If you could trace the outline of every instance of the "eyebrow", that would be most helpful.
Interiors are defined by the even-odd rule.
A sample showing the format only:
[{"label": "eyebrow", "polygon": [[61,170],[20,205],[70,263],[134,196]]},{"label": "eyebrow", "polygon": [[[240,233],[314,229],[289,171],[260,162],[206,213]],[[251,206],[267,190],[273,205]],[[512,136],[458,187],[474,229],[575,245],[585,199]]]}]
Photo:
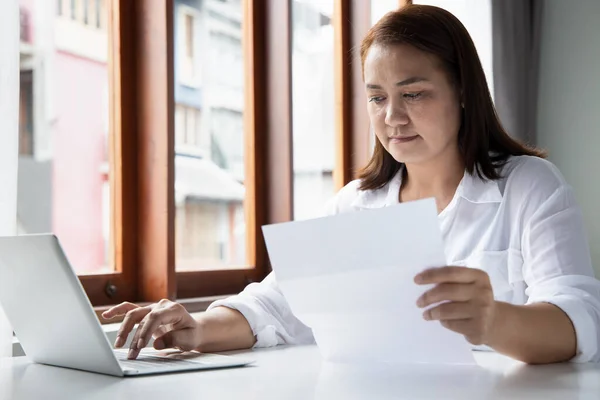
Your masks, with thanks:
[{"label": "eyebrow", "polygon": [[[428,79],[421,77],[412,77],[396,83],[396,86],[406,86],[415,83],[424,81],[428,81]],[[382,87],[378,85],[374,84],[368,84],[366,85],[367,89],[381,89]]]}]

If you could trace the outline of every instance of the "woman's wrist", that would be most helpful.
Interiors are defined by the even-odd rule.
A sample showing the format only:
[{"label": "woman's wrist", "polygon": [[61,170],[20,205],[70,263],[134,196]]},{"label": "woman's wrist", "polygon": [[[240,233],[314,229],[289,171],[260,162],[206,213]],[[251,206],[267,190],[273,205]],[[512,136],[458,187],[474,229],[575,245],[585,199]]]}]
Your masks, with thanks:
[{"label": "woman's wrist", "polygon": [[494,349],[502,343],[502,339],[505,335],[504,329],[507,324],[510,324],[510,310],[506,307],[510,308],[510,304],[498,301],[494,301],[494,305],[490,324],[484,340],[485,345]]}]

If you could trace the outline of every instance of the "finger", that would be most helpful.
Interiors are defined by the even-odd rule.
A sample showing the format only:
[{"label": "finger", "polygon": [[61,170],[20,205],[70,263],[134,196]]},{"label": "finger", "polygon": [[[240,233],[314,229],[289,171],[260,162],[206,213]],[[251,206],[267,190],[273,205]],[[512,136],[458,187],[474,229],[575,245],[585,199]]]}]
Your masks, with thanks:
[{"label": "finger", "polygon": [[154,340],[153,347],[158,350],[161,350],[169,348],[174,348],[178,345],[175,345],[176,341],[174,337],[174,331],[171,331],[159,337]]},{"label": "finger", "polygon": [[161,336],[162,336],[173,329],[172,325],[162,325],[153,333],[152,337],[155,339]]},{"label": "finger", "polygon": [[423,312],[423,318],[426,320],[457,320],[477,317],[476,306],[475,308],[471,302],[448,302],[429,309]]},{"label": "finger", "polygon": [[138,357],[141,350],[141,349],[134,348],[130,348],[129,352],[128,353],[127,359],[131,360],[135,360]]},{"label": "finger", "polygon": [[149,320],[153,314],[156,315],[158,310],[154,310],[149,313],[140,321],[136,330],[130,343],[130,349],[128,355],[128,359],[136,359],[141,351],[145,346],[140,339],[141,332],[148,323]]},{"label": "finger", "polygon": [[140,321],[151,311],[151,307],[139,307],[135,309],[128,312],[121,325],[119,329],[115,343],[115,347],[119,348],[123,346],[125,343],[129,334],[134,327],[136,323]]},{"label": "finger", "polygon": [[167,306],[171,304],[171,302],[167,300],[161,300],[161,301],[153,305],[151,312],[146,315],[139,323],[130,344],[130,348],[128,356],[128,359],[136,359],[140,352],[146,345],[140,341],[140,335],[151,316],[162,310]]},{"label": "finger", "polygon": [[154,349],[158,350],[162,350],[168,348],[175,347],[171,344],[172,342],[171,338],[167,339],[166,334],[163,335],[158,337],[154,340],[153,345]]},{"label": "finger", "polygon": [[111,319],[117,316],[124,315],[130,311],[141,307],[129,302],[125,302],[120,304],[109,309],[102,313],[102,317],[107,319]]},{"label": "finger", "polygon": [[148,315],[143,323],[139,325],[139,326],[134,337],[135,342],[140,349],[146,346],[151,337],[164,325],[172,325],[174,330],[179,329],[178,325],[182,318],[182,313],[187,313],[183,307],[171,306],[171,307],[155,310]]},{"label": "finger", "polygon": [[474,284],[454,283],[441,283],[421,295],[417,301],[417,305],[422,308],[437,303],[444,301],[451,301],[462,302],[467,301],[473,298],[476,288]]},{"label": "finger", "polygon": [[476,268],[460,267],[451,267],[432,268],[424,271],[416,275],[414,279],[415,283],[420,284],[458,283],[473,283],[480,279],[482,274],[486,273]]},{"label": "finger", "polygon": [[463,335],[467,335],[471,333],[473,329],[472,326],[474,322],[470,319],[460,319],[456,320],[446,320],[440,321],[441,325],[450,330]]},{"label": "finger", "polygon": [[141,321],[139,321],[137,328],[136,328],[131,341],[130,342],[129,348],[128,359],[136,359],[139,354],[141,350],[141,348],[142,347],[138,348],[137,341],[138,334],[141,328],[147,320],[148,316],[150,312],[149,313],[145,315]]}]

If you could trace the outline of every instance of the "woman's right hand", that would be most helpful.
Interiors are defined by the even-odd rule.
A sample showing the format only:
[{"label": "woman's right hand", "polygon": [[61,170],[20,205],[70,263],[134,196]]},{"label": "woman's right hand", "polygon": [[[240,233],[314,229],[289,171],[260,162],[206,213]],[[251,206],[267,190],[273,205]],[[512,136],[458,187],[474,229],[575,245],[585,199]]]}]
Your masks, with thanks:
[{"label": "woman's right hand", "polygon": [[181,304],[164,299],[156,303],[143,307],[126,302],[116,306],[104,312],[102,316],[107,319],[125,315],[124,319],[118,332],[115,344],[116,349],[122,347],[126,342],[129,335],[137,323],[138,325],[131,342],[128,359],[136,359],[142,349],[146,346],[150,339],[154,336],[154,348],[158,350],[169,348],[176,348],[183,351],[189,351],[197,349],[200,345],[201,331],[199,322],[194,319]]}]

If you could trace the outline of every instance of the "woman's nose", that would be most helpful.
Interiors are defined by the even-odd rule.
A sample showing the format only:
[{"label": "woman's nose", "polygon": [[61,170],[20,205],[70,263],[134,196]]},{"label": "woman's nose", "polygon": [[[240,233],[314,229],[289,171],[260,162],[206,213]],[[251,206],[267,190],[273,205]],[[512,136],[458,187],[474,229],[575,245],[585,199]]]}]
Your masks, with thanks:
[{"label": "woman's nose", "polygon": [[400,126],[408,124],[409,118],[406,108],[404,105],[392,102],[389,102],[386,112],[385,121],[387,125],[392,127],[396,126]]}]

